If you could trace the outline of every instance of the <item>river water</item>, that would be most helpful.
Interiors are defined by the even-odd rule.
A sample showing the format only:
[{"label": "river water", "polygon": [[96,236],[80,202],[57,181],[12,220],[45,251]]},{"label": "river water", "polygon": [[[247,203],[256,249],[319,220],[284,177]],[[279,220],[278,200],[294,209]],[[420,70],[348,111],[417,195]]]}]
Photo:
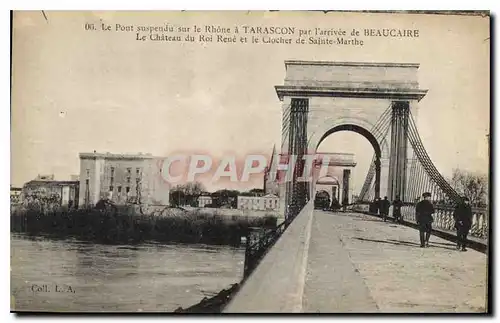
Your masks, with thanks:
[{"label": "river water", "polygon": [[40,237],[30,238],[11,233],[11,310],[52,311],[133,312],[171,312],[180,306],[184,308],[195,304],[205,297],[210,297],[222,290],[241,280],[243,273],[244,249],[221,246],[148,244],[134,245],[111,245],[93,244],[72,240],[56,241]]}]

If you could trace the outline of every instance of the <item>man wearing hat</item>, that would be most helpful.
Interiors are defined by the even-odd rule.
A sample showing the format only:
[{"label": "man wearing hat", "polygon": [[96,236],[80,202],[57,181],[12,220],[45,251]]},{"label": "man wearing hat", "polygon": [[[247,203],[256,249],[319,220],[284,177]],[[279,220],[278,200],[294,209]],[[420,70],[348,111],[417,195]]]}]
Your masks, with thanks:
[{"label": "man wearing hat", "polygon": [[403,205],[403,203],[398,195],[394,201],[393,202],[393,213],[394,221],[398,223],[403,223],[403,221],[401,213],[401,209]]},{"label": "man wearing hat", "polygon": [[467,235],[472,225],[472,212],[468,197],[464,197],[462,201],[457,205],[454,211],[455,227],[457,230],[457,249],[463,251],[467,251],[466,247]]},{"label": "man wearing hat", "polygon": [[384,222],[388,221],[387,220],[388,212],[389,214],[390,203],[386,195],[382,201],[381,199],[380,206],[381,214],[383,217]]},{"label": "man wearing hat", "polygon": [[419,227],[420,235],[420,246],[421,248],[429,246],[429,241],[431,233],[433,219],[432,215],[435,211],[433,206],[430,200],[431,194],[427,192],[422,194],[423,200],[416,204],[416,220]]}]

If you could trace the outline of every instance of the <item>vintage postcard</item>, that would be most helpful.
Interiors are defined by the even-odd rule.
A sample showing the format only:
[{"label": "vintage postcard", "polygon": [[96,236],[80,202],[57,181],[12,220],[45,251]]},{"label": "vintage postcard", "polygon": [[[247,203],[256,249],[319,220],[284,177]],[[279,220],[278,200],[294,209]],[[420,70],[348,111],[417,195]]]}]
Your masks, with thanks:
[{"label": "vintage postcard", "polygon": [[309,313],[489,313],[490,177],[490,12],[190,11],[14,11],[12,18],[10,285],[11,312]]}]

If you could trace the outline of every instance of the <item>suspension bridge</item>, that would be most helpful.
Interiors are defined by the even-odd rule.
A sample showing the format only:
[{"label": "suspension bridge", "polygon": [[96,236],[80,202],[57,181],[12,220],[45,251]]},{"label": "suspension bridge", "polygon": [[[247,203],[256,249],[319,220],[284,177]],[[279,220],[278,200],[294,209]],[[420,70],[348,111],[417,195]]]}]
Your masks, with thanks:
[{"label": "suspension bridge", "polygon": [[[274,229],[256,231],[249,235],[245,260],[245,276],[242,288],[226,307],[225,312],[482,312],[487,309],[487,252],[489,225],[487,209],[478,207],[473,208],[474,217],[469,242],[473,249],[466,253],[456,252],[453,211],[461,196],[445,179],[434,165],[426,151],[417,130],[418,104],[425,96],[428,90],[420,89],[418,82],[418,64],[293,61],[285,61],[286,73],[284,84],[275,87],[283,109],[281,152],[284,156],[298,156],[290,181],[278,182],[284,222]],[[338,131],[352,131],[364,136],[372,145],[374,153],[366,178],[356,201],[349,201],[349,210],[343,213],[314,210],[313,200],[316,190],[316,175],[311,182],[297,180],[307,167],[303,157],[315,153],[323,140]],[[435,236],[431,240],[430,248],[419,248],[418,233],[415,229],[415,206],[423,192],[429,192],[436,211],[433,224]],[[383,222],[376,213],[371,215],[369,205],[382,196],[387,196],[391,202],[398,196],[403,201],[402,214],[405,221],[403,225]],[[344,185],[343,197],[348,198],[347,185]],[[279,173],[265,177],[280,179]],[[314,166],[313,173],[319,170]]]}]

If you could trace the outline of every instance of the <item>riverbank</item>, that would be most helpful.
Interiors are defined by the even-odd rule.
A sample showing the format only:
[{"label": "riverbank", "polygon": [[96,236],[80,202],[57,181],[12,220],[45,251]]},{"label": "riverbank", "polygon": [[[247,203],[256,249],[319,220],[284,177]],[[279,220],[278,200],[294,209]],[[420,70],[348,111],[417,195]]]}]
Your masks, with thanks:
[{"label": "riverbank", "polygon": [[222,313],[222,311],[239,289],[241,284],[235,283],[230,288],[221,290],[217,295],[210,298],[205,298],[198,303],[185,309],[181,307],[177,308],[173,313],[186,314],[209,314]]},{"label": "riverbank", "polygon": [[184,211],[174,216],[156,216],[136,214],[130,214],[130,212],[103,212],[95,210],[69,210],[55,211],[44,214],[30,210],[17,210],[11,213],[11,232],[58,238],[75,238],[79,240],[100,243],[140,243],[148,241],[185,243],[196,243],[238,246],[251,227],[271,227],[276,226],[277,218],[273,216],[255,217],[235,217],[228,219],[216,213],[204,213],[199,210]]}]

